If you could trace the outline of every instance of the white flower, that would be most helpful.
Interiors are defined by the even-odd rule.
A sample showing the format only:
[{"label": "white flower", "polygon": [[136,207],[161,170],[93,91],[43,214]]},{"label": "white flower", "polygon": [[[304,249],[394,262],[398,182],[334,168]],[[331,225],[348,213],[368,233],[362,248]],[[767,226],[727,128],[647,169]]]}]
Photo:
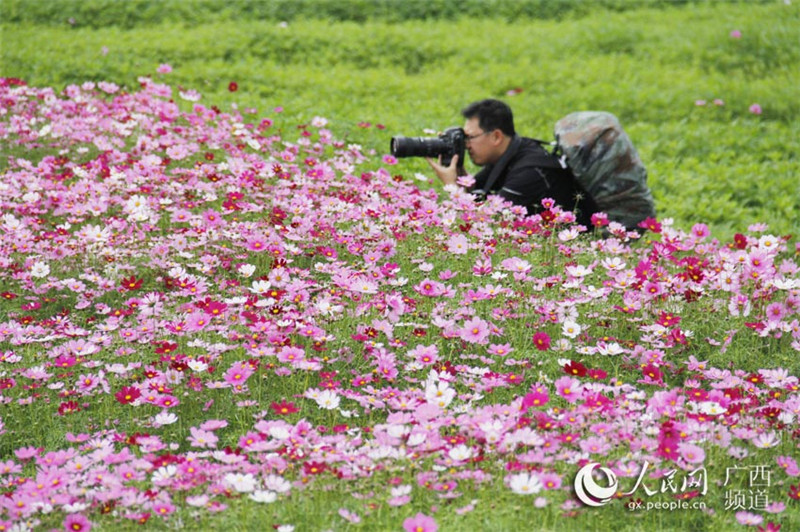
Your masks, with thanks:
[{"label": "white flower", "polygon": [[454,389],[450,388],[446,381],[432,382],[431,380],[426,386],[425,394],[428,402],[437,405],[441,408],[447,407],[455,397],[456,393]]},{"label": "white flower", "polygon": [[448,455],[451,459],[458,462],[467,460],[472,457],[472,452],[470,448],[463,444],[459,444],[449,450]]},{"label": "white flower", "polygon": [[626,267],[626,263],[622,261],[622,259],[618,257],[606,257],[601,262],[602,266],[607,269],[613,271],[621,271]]},{"label": "white flower", "polygon": [[284,440],[289,438],[291,434],[286,427],[271,427],[268,432],[271,437],[278,440]]},{"label": "white flower", "polygon": [[62,509],[67,513],[74,513],[81,512],[87,509],[89,506],[88,504],[81,502],[74,502],[74,503],[62,505]]},{"label": "white flower", "polygon": [[569,338],[574,338],[578,336],[581,332],[581,326],[572,320],[566,320],[562,326],[562,334]]},{"label": "white flower", "polygon": [[240,493],[245,493],[254,492],[256,485],[256,481],[253,475],[249,473],[245,474],[237,473],[227,473],[224,478],[224,482],[236,491]]},{"label": "white flower", "polygon": [[22,222],[15,217],[11,214],[6,214],[2,216],[3,227],[9,232],[13,232],[22,227],[23,226]]},{"label": "white flower", "polygon": [[265,280],[259,280],[253,282],[249,290],[254,293],[262,294],[268,291],[272,286],[270,282]]},{"label": "white flower", "polygon": [[416,432],[411,434],[408,438],[406,443],[410,447],[414,447],[423,443],[427,438],[427,434],[423,432]]},{"label": "white flower", "polygon": [[697,411],[704,415],[719,415],[725,413],[727,409],[723,407],[718,403],[714,401],[704,401],[697,404]]},{"label": "white flower", "polygon": [[196,372],[205,372],[208,368],[208,364],[204,362],[199,360],[193,359],[186,364],[190,367],[189,368]]},{"label": "white flower", "polygon": [[162,412],[153,417],[153,422],[156,427],[159,427],[165,425],[169,425],[174,423],[178,421],[178,417],[176,414],[168,412]]},{"label": "white flower", "polygon": [[390,492],[392,498],[400,497],[410,495],[413,486],[405,484],[391,488]]},{"label": "white flower", "polygon": [[603,342],[598,342],[596,349],[598,353],[602,355],[611,356],[620,354],[624,352],[623,348],[616,342],[611,342],[607,343]]},{"label": "white flower", "polygon": [[210,500],[209,496],[205,494],[200,494],[202,495],[188,496],[185,501],[189,505],[195,507],[205,507]]},{"label": "white flower", "polygon": [[340,305],[335,305],[328,299],[321,299],[315,304],[320,313],[324,315],[332,315],[337,314],[342,311],[343,307]]},{"label": "white flower", "polygon": [[780,444],[781,440],[773,430],[769,432],[761,433],[751,440],[754,446],[765,449],[768,448],[775,447]]},{"label": "white flower", "polygon": [[558,237],[562,242],[565,242],[573,240],[580,236],[580,232],[576,228],[572,228],[566,229],[559,232]]},{"label": "white flower", "polygon": [[32,265],[31,270],[31,276],[38,278],[44,278],[50,274],[50,267],[45,263],[41,261],[38,261]]},{"label": "white flower", "polygon": [[177,474],[177,467],[170,464],[159,468],[153,473],[152,478],[153,482],[156,483],[162,482],[170,479]]},{"label": "white flower", "polygon": [[336,393],[331,390],[323,390],[315,399],[315,400],[320,408],[332,410],[338,407],[340,403],[340,397]]},{"label": "white flower", "polygon": [[758,243],[758,247],[765,250],[772,250],[777,248],[780,246],[781,238],[771,235],[764,235],[759,238]]},{"label": "white flower", "polygon": [[576,265],[572,266],[566,266],[566,272],[570,275],[574,277],[583,277],[588,275],[592,273],[592,269],[582,265]]},{"label": "white flower", "polygon": [[249,494],[249,498],[254,501],[260,503],[271,503],[277,501],[277,495],[275,492],[264,490],[256,490]]},{"label": "white flower", "polygon": [[245,277],[249,277],[255,272],[256,268],[254,265],[248,264],[241,264],[238,269],[238,271],[241,275]]},{"label": "white flower", "polygon": [[291,487],[291,483],[282,477],[275,475],[268,475],[264,480],[265,489],[279,493],[286,493],[290,491]]},{"label": "white flower", "polygon": [[522,495],[528,495],[538,493],[542,488],[542,484],[538,477],[527,472],[513,475],[509,478],[509,487],[514,493]]}]

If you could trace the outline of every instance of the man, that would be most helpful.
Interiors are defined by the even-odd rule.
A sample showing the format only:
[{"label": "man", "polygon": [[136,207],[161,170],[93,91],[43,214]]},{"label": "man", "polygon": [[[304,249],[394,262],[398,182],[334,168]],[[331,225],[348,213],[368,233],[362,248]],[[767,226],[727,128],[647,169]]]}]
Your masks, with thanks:
[{"label": "man", "polygon": [[[526,207],[529,214],[534,214],[541,209],[541,199],[551,198],[563,209],[576,212],[577,223],[591,228],[591,215],[599,210],[595,202],[579,187],[570,171],[554,164],[554,158],[535,140],[518,136],[515,131],[512,111],[508,105],[498,100],[487,99],[470,104],[461,111],[466,121],[463,129],[466,137],[466,148],[473,163],[483,167],[475,176],[475,184],[469,189],[474,193],[478,191],[499,195],[514,204]],[[440,180],[446,185],[457,183],[458,176],[463,174],[463,164],[456,155],[449,166],[445,167],[432,159],[426,159]]]}]

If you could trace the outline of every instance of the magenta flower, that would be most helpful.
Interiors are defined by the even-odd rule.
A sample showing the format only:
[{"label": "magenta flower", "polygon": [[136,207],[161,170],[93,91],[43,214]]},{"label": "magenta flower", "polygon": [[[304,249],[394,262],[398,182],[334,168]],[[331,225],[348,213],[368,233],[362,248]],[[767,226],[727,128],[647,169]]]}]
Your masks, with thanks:
[{"label": "magenta flower", "polygon": [[406,532],[437,532],[438,526],[434,518],[418,512],[414,517],[410,517],[404,520],[403,527]]},{"label": "magenta flower", "polygon": [[91,530],[92,526],[91,522],[84,516],[77,513],[67,515],[63,522],[64,530],[68,532],[87,532]]},{"label": "magenta flower", "polygon": [[753,114],[758,115],[762,114],[762,107],[757,103],[753,103],[749,108],[749,112]]},{"label": "magenta flower", "polygon": [[536,349],[540,351],[545,351],[549,349],[551,344],[550,336],[546,333],[541,331],[534,334],[532,338],[533,344]]}]

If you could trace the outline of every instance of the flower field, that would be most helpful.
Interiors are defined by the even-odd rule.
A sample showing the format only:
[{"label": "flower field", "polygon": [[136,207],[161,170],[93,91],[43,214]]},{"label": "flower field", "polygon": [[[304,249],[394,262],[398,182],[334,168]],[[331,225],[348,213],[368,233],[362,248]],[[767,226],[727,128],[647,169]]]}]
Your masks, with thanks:
[{"label": "flower field", "polygon": [[[701,223],[681,229],[667,219],[651,220],[642,238],[610,224],[610,238],[580,235],[570,214],[553,205],[532,218],[493,200],[479,206],[460,190],[435,191],[401,170],[394,159],[335,138],[323,116],[299,125],[285,120],[280,111],[207,107],[199,91],[167,85],[168,64],[128,92],[110,82],[88,82],[58,91],[5,77],[0,85],[0,139],[15,150],[0,183],[0,399],[0,483],[0,529],[217,528],[232,522],[242,529],[515,529],[534,518],[544,528],[728,528],[752,524],[766,530],[800,527],[797,417],[800,412],[800,271],[797,242],[758,223],[721,242]],[[602,500],[581,504],[572,486],[578,470],[594,462],[613,473],[620,487]],[[658,514],[636,508],[651,503],[682,504],[685,511]]]}]

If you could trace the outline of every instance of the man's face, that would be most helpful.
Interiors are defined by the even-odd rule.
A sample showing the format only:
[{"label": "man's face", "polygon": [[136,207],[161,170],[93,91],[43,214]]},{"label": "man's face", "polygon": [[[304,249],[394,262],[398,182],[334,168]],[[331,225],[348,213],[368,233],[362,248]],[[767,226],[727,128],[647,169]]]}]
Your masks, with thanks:
[{"label": "man's face", "polygon": [[497,153],[497,143],[495,138],[499,132],[498,130],[487,132],[482,130],[479,125],[479,119],[475,117],[467,120],[463,128],[467,139],[466,148],[473,163],[479,166],[494,163],[500,157]]}]

